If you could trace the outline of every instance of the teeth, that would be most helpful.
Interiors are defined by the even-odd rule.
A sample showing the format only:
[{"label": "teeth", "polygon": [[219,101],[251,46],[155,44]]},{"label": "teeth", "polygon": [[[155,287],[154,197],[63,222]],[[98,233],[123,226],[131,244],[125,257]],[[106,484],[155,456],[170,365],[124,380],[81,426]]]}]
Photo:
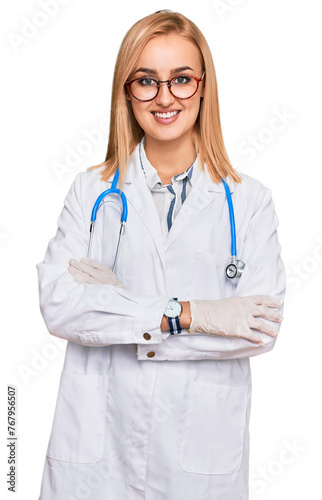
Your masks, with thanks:
[{"label": "teeth", "polygon": [[154,115],[161,118],[169,118],[177,114],[178,113],[180,112],[178,111],[173,111],[175,112],[162,113],[154,112]]}]

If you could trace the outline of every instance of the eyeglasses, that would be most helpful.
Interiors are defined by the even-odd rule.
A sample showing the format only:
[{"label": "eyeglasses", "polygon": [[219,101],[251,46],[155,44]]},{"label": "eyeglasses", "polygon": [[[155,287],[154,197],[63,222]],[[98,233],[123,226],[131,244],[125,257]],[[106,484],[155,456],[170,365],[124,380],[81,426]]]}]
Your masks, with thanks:
[{"label": "eyeglasses", "polygon": [[195,95],[199,88],[199,84],[203,79],[205,72],[205,70],[200,78],[187,75],[181,75],[165,81],[161,81],[147,76],[141,77],[124,83],[129,87],[131,93],[134,98],[140,101],[145,102],[153,100],[159,93],[161,83],[167,83],[170,92],[176,99],[188,99]]}]

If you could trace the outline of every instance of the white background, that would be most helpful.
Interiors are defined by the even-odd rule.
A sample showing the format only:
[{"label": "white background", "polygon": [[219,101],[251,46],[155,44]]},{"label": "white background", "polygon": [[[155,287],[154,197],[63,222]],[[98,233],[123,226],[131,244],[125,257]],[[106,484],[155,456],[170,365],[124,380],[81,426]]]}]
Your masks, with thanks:
[{"label": "white background", "polygon": [[[64,198],[77,172],[104,161],[107,144],[107,131],[95,145],[84,141],[89,133],[100,127],[104,118],[109,118],[111,84],[116,56],[123,37],[132,24],[142,17],[165,7],[179,11],[195,22],[205,35],[213,54],[218,80],[220,108],[224,138],[229,157],[237,169],[255,177],[271,188],[280,224],[279,237],[288,278],[288,288],[282,328],[273,352],[252,359],[253,393],[251,424],[250,500],[321,498],[321,373],[320,369],[322,237],[321,216],[321,162],[320,145],[321,123],[321,33],[318,1],[270,0],[200,0],[196,2],[178,1],[109,2],[101,0],[56,0],[18,0],[1,7],[1,204],[0,235],[1,279],[1,336],[5,348],[1,349],[0,498],[37,500],[39,493],[43,465],[52,422],[66,343],[49,335],[39,311],[36,264],[43,259],[49,239],[54,236]],[[7,491],[6,393],[8,384],[17,386],[18,434],[18,490],[15,495]],[[68,165],[68,154],[79,150],[78,161]],[[50,4],[57,7],[48,17],[45,6]],[[66,169],[58,176],[57,164]],[[248,144],[256,138],[256,148]]]}]

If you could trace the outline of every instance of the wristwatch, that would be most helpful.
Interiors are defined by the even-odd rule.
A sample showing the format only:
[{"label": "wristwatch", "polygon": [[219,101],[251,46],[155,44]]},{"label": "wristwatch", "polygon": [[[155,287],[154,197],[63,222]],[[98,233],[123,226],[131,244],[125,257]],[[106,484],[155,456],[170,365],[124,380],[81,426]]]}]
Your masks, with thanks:
[{"label": "wristwatch", "polygon": [[180,302],[179,303],[177,298],[174,298],[170,299],[167,305],[165,310],[164,315],[168,320],[170,332],[171,335],[181,333],[181,327],[179,317],[182,311],[182,306]]}]

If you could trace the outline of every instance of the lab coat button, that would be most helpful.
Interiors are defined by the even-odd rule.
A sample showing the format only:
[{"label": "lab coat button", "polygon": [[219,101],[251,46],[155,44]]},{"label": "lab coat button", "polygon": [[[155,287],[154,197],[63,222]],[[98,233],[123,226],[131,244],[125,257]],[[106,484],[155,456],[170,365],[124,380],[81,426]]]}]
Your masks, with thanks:
[{"label": "lab coat button", "polygon": [[144,339],[149,340],[151,339],[151,335],[148,333],[144,333],[143,335]]},{"label": "lab coat button", "polygon": [[147,357],[151,358],[155,356],[155,352],[151,351],[147,353]]}]

